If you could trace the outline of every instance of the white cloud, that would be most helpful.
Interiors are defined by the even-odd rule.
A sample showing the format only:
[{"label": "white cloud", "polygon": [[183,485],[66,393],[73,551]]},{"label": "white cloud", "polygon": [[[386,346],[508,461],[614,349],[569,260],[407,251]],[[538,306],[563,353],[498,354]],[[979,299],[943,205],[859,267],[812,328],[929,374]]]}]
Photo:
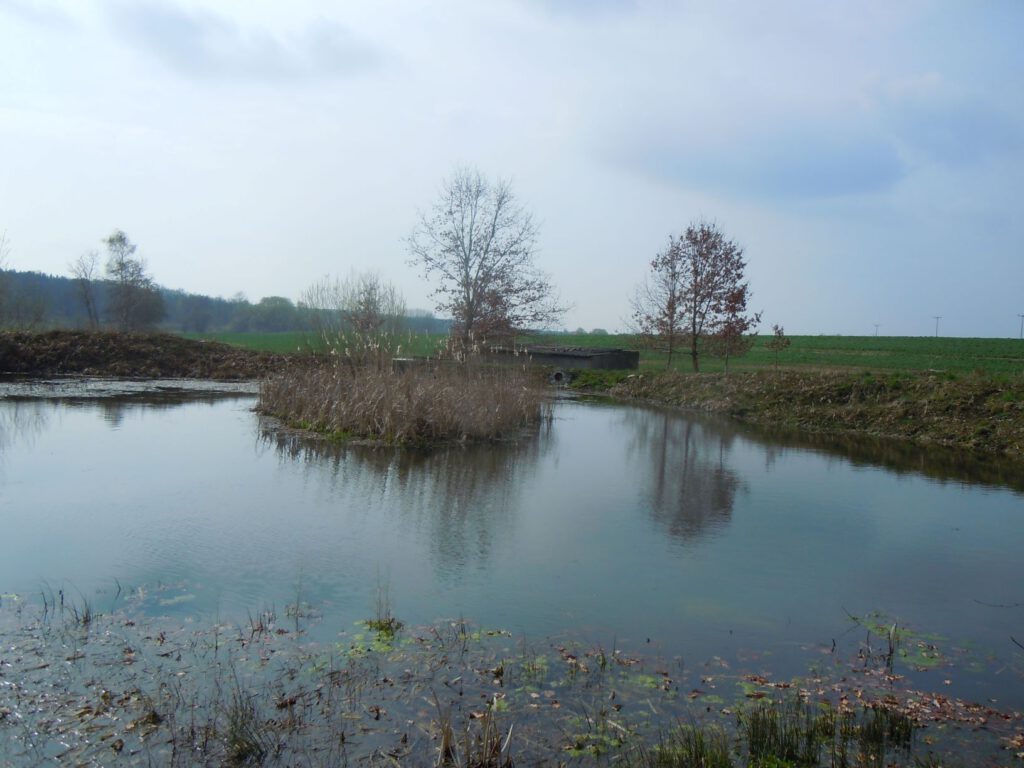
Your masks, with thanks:
[{"label": "white cloud", "polygon": [[76,27],[76,23],[72,16],[66,13],[58,7],[49,3],[39,0],[32,2],[25,0],[0,0],[0,13],[5,13],[21,21],[42,27],[57,30],[68,30]]},{"label": "white cloud", "polygon": [[167,2],[134,2],[114,6],[110,11],[116,32],[123,41],[157,57],[173,70],[189,77],[262,81],[291,80],[312,77],[344,76],[371,70],[379,65],[382,57],[377,49],[337,22],[320,19],[311,21],[298,33],[282,36],[260,26],[243,24],[209,11],[191,11]]}]

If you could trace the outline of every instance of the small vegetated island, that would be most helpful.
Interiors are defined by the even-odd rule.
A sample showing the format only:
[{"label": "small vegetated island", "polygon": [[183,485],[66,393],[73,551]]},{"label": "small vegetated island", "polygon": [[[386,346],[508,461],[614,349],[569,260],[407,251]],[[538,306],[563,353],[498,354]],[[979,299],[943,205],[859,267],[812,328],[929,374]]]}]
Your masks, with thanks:
[{"label": "small vegetated island", "polygon": [[269,376],[261,385],[258,411],[279,420],[288,427],[308,430],[334,439],[406,446],[429,446],[441,443],[490,441],[514,438],[550,416],[549,397],[543,380],[524,365],[501,365],[487,362],[479,346],[463,349],[457,343],[444,346],[434,357],[422,359],[396,357],[400,347],[391,336],[364,336],[356,334],[327,339],[327,362],[287,369]]}]

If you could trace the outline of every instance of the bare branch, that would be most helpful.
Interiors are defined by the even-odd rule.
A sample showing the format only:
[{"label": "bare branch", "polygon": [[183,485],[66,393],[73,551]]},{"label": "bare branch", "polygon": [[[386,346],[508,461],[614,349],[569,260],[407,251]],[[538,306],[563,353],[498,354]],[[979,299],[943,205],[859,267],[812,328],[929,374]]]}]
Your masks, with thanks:
[{"label": "bare branch", "polygon": [[83,303],[90,328],[94,330],[99,327],[99,316],[93,282],[99,278],[98,266],[99,258],[98,252],[94,250],[80,256],[68,266],[75,282],[79,296]]}]

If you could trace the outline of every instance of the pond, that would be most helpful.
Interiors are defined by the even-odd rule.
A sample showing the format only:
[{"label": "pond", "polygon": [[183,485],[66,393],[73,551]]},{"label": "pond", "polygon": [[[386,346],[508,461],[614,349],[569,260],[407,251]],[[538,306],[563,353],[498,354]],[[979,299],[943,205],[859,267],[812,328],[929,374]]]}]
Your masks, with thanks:
[{"label": "pond", "polygon": [[0,593],[88,598],[101,611],[125,592],[138,596],[144,613],[239,621],[269,607],[305,603],[322,616],[315,631],[328,638],[373,615],[381,598],[408,625],[461,617],[524,638],[570,637],[602,647],[654,653],[691,667],[717,662],[779,677],[798,675],[838,645],[886,644],[879,627],[896,627],[926,642],[909,643],[895,666],[911,685],[1010,709],[1024,709],[1021,650],[1011,639],[1024,640],[1024,497],[1021,471],[945,452],[767,434],[741,425],[652,408],[565,398],[556,403],[552,423],[514,443],[416,452],[337,445],[276,431],[255,416],[253,392],[175,383],[113,384],[1,384],[0,425]]}]

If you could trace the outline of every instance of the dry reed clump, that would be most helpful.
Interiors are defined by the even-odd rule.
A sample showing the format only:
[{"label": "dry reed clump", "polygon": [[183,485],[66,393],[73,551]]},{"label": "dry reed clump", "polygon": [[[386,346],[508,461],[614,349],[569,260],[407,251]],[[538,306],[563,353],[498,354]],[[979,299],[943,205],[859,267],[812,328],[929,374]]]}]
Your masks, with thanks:
[{"label": "dry reed clump", "polygon": [[290,425],[340,437],[375,440],[398,445],[425,445],[455,441],[486,441],[510,437],[550,416],[550,407],[543,386],[522,369],[451,362],[433,362],[402,371],[369,366],[336,365],[290,372],[270,377],[261,387],[258,410]]}]

